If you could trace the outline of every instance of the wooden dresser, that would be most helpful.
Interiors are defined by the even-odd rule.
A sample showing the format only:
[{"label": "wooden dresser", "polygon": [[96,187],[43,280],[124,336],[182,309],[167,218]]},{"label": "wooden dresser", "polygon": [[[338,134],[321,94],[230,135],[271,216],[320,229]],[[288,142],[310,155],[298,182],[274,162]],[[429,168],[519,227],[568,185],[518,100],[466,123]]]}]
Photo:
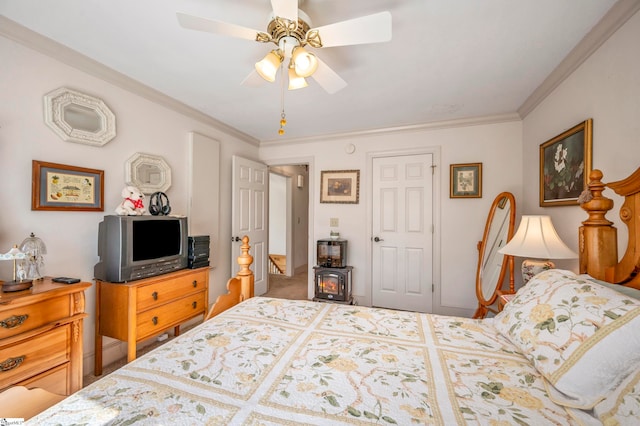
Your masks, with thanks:
[{"label": "wooden dresser", "polygon": [[0,391],[12,385],[21,385],[29,388],[38,387],[60,395],[68,395],[82,388],[83,358],[83,320],[86,316],[84,291],[92,285],[86,281],[73,284],[63,284],[53,283],[49,277],[34,281],[33,288],[23,291],[7,293],[0,291]]},{"label": "wooden dresser", "polygon": [[208,289],[209,267],[195,269],[186,269],[154,277],[123,283],[115,283],[96,280],[96,326],[94,375],[102,375],[102,337],[106,336],[127,342],[127,357],[128,363],[136,358],[136,343],[173,328],[175,335],[179,335],[180,324],[200,315],[206,316],[208,309]]}]

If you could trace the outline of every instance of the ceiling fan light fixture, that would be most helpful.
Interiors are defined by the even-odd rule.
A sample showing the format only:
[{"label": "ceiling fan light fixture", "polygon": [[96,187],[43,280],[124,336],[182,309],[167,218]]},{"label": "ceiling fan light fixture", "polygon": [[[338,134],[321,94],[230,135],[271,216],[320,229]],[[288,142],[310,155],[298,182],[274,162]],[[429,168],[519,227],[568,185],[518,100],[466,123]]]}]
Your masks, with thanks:
[{"label": "ceiling fan light fixture", "polygon": [[291,59],[294,65],[295,71],[296,74],[301,77],[309,77],[317,70],[318,66],[318,59],[314,54],[309,52],[301,46],[297,46],[293,50]]},{"label": "ceiling fan light fixture", "polygon": [[260,76],[269,82],[274,82],[279,67],[284,58],[283,57],[278,50],[272,50],[260,61],[255,64],[256,70]]},{"label": "ceiling fan light fixture", "polygon": [[289,81],[288,90],[294,90],[306,87],[308,86],[308,84],[305,79],[305,78],[298,75],[293,67],[290,67],[288,70]]}]

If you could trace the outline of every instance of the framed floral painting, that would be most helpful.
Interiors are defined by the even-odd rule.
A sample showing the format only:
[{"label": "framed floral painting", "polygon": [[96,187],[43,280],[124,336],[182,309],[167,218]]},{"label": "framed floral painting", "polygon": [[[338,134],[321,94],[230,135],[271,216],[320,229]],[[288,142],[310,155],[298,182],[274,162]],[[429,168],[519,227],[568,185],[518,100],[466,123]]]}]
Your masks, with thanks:
[{"label": "framed floral painting", "polygon": [[466,163],[464,164],[450,164],[450,198],[482,198],[482,163]]},{"label": "framed floral painting", "polygon": [[540,145],[540,207],[576,205],[578,198],[588,183],[588,177],[592,167],[592,119],[588,119],[546,142]]}]

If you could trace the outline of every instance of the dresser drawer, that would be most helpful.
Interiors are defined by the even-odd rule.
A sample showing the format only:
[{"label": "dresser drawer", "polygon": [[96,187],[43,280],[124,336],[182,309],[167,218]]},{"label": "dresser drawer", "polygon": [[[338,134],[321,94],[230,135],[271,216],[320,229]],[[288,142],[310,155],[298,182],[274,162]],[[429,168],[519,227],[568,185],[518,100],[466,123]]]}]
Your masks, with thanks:
[{"label": "dresser drawer", "polygon": [[70,356],[68,348],[68,343],[71,338],[71,324],[66,324],[13,345],[0,349],[0,389],[13,383],[25,380],[68,361]]},{"label": "dresser drawer", "polygon": [[152,335],[157,334],[169,328],[200,314],[206,313],[207,305],[205,301],[205,293],[196,293],[157,308],[143,312],[137,316],[138,340],[141,340]]},{"label": "dresser drawer", "polygon": [[204,291],[208,276],[208,271],[203,271],[198,273],[192,273],[186,276],[177,277],[142,286],[136,288],[136,311],[140,312],[171,301],[184,296],[187,294],[200,291]]},{"label": "dresser drawer", "polygon": [[68,395],[72,392],[67,387],[68,379],[71,368],[71,363],[66,363],[58,367],[48,370],[45,372],[21,382],[17,383],[16,385],[24,386],[28,388],[41,388],[53,393],[60,395]]},{"label": "dresser drawer", "polygon": [[10,337],[36,328],[49,323],[68,317],[70,313],[70,301],[69,296],[61,296],[55,298],[25,306],[13,308],[5,310],[0,313],[0,339]]}]

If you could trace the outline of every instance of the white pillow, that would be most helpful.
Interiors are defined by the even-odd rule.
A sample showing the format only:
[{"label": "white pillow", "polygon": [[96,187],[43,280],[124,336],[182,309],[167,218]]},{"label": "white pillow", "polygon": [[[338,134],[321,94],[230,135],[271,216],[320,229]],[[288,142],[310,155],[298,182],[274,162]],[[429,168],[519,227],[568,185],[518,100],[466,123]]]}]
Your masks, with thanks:
[{"label": "white pillow", "polygon": [[595,283],[580,278],[570,271],[550,270],[536,275],[527,285],[518,291],[516,295],[495,318],[494,323],[499,332],[509,339],[525,355],[552,386],[548,390],[551,399],[558,404],[583,409],[590,409],[603,399],[629,374],[640,367],[640,300],[629,297]]},{"label": "white pillow", "polygon": [[569,408],[566,411],[582,424],[586,426],[611,425],[622,426],[637,426],[640,422],[640,370],[632,373],[604,400],[596,405],[593,409],[588,411]]}]

